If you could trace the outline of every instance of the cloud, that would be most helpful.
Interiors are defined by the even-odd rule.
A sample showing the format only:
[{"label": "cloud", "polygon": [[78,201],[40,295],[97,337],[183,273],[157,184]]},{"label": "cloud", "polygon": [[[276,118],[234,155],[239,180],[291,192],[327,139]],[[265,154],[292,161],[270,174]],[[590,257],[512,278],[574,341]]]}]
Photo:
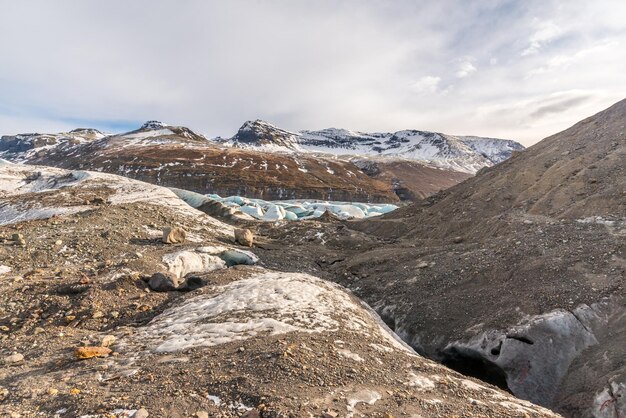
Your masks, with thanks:
[{"label": "cloud", "polygon": [[551,20],[545,21],[541,21],[538,19],[533,19],[532,25],[534,29],[534,31],[530,37],[528,47],[522,51],[521,55],[524,56],[532,55],[537,53],[546,45],[558,37],[563,32],[561,28]]},{"label": "cloud", "polygon": [[425,92],[433,93],[438,91],[441,78],[436,76],[424,76],[419,79],[415,82],[410,85],[410,88],[417,93],[427,93]]},{"label": "cloud", "polygon": [[464,78],[468,76],[477,71],[477,68],[473,65],[471,61],[473,59],[469,58],[465,58],[461,60],[455,75],[458,78]]},{"label": "cloud", "polygon": [[533,107],[537,109],[530,113],[530,118],[542,118],[549,115],[564,112],[578,106],[591,98],[592,94],[577,94],[576,96],[572,97],[551,97],[549,101],[551,103],[541,105],[537,104]]},{"label": "cloud", "polygon": [[[569,0],[567,7],[557,0],[488,0],[477,2],[446,0],[434,2],[359,0],[284,0],[264,1],[226,0],[173,2],[164,0],[85,2],[70,0],[38,0],[22,1],[0,0],[0,48],[0,135],[31,131],[47,132],[87,125],[116,130],[151,119],[187,126],[208,136],[231,136],[245,120],[262,118],[291,130],[336,127],[365,131],[416,129],[511,138],[530,143],[566,127],[626,96],[626,63],[620,50],[626,42],[626,2],[615,0]],[[571,91],[585,92],[589,99],[576,103],[572,96]],[[564,102],[558,105],[548,99],[561,93]]]},{"label": "cloud", "polygon": [[552,57],[543,65],[530,71],[526,77],[528,78],[565,68],[575,64],[580,61],[585,60],[593,60],[593,54],[607,54],[612,50],[618,54],[620,43],[614,40],[602,40],[590,46],[574,52],[570,54],[559,54]]}]

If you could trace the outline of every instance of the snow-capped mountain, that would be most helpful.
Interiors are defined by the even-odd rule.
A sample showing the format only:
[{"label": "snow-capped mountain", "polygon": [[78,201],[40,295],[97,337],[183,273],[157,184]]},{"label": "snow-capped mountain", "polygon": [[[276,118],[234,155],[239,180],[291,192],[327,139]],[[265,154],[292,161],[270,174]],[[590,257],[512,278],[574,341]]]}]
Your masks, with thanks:
[{"label": "snow-capped mountain", "polygon": [[80,129],[58,134],[24,134],[0,137],[0,158],[15,162],[48,165],[71,169],[87,169],[119,174],[156,184],[225,196],[236,195],[272,200],[285,199],[325,199],[346,201],[389,202],[423,198],[460,182],[478,170],[508,158],[513,150],[523,148],[513,141],[474,137],[459,137],[429,132],[410,130],[393,133],[364,133],[338,129],[291,132],[262,121],[247,121],[232,138],[211,140],[185,127],[169,125],[158,121],[148,121],[137,129],[124,133],[106,134],[93,129]]},{"label": "snow-capped mountain", "polygon": [[159,121],[152,120],[143,124],[139,129],[122,134],[112,136],[126,139],[141,140],[158,137],[172,140],[185,139],[202,143],[208,140],[207,138],[200,134],[194,132],[188,128],[181,126],[172,126]]},{"label": "snow-capped mountain", "polygon": [[109,146],[113,144],[144,145],[162,143],[192,143],[205,144],[209,141],[202,135],[196,133],[185,127],[168,125],[158,121],[148,121],[139,128],[129,132],[118,134],[107,134],[91,128],[80,128],[67,132],[52,134],[43,134],[35,133],[0,136],[0,157],[16,162],[26,162],[45,154],[63,154],[80,145],[93,144],[93,148]]},{"label": "snow-capped mountain", "polygon": [[303,151],[299,146],[299,134],[288,131],[261,120],[247,121],[243,124],[234,137],[229,140],[223,141],[219,141],[227,144],[231,144],[243,147],[259,148],[267,152]]},{"label": "snow-capped mountain", "polygon": [[91,142],[106,137],[107,135],[95,129],[87,128],[79,128],[68,132],[52,134],[29,133],[0,137],[0,158],[5,158],[20,162],[27,161],[40,151],[49,150],[61,146],[67,145],[71,146]]},{"label": "snow-capped mountain", "polygon": [[[393,202],[399,200],[391,184],[373,178],[361,170],[352,161],[328,158],[311,154],[302,155],[261,152],[255,149],[242,149],[222,146],[184,127],[168,125],[157,121],[148,121],[135,131],[112,135],[84,135],[77,139],[66,133],[51,135],[27,136],[28,142],[19,142],[20,146],[15,146],[16,138],[27,137],[21,134],[14,137],[5,136],[0,139],[4,151],[0,151],[0,159],[23,163],[45,165],[70,169],[85,169],[117,174],[155,184],[203,193],[213,193],[225,196],[238,195],[271,200],[290,199],[316,199],[367,202]],[[50,137],[56,140],[41,140]]]},{"label": "snow-capped mountain", "polygon": [[525,148],[516,141],[472,136],[457,136],[418,130],[404,130],[392,133],[366,133],[334,128],[312,131],[289,132],[264,121],[247,121],[232,138],[224,140],[218,138],[217,141],[223,144],[243,148],[252,148],[272,152],[329,154],[339,156],[380,157],[420,161],[438,167],[469,173],[474,173],[480,169],[499,163],[510,157],[511,152]]}]

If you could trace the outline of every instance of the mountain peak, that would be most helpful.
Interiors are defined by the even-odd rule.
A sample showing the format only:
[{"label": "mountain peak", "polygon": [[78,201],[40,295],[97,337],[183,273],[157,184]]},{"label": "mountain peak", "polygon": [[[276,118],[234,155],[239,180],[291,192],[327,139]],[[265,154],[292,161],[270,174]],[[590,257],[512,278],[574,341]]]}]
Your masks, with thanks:
[{"label": "mountain peak", "polygon": [[140,129],[143,130],[154,130],[161,129],[169,127],[169,125],[159,121],[153,120],[151,120],[146,122],[142,125]]},{"label": "mountain peak", "polygon": [[247,121],[243,124],[234,137],[229,140],[234,144],[240,145],[263,146],[277,146],[295,150],[297,146],[297,138],[299,134],[282,129],[268,122],[258,119],[251,121]]}]

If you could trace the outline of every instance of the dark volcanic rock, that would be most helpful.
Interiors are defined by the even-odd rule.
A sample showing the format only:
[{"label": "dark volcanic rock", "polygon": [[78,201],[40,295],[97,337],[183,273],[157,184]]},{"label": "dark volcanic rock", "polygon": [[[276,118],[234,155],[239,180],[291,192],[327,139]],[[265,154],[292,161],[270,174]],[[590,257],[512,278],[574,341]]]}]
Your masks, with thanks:
[{"label": "dark volcanic rock", "polygon": [[[409,206],[379,219],[352,224],[352,227],[398,244],[378,247],[355,255],[337,269],[360,277],[357,293],[378,310],[403,338],[419,351],[461,371],[501,385],[517,395],[573,416],[605,416],[606,405],[617,406],[619,415],[626,412],[618,398],[626,396],[626,368],[620,360],[626,356],[626,347],[619,333],[626,329],[626,293],[623,279],[626,274],[626,129],[626,100],[606,110],[544,140],[499,165],[482,171],[479,175],[434,196],[419,205]],[[427,271],[418,268],[419,259],[433,262]],[[377,274],[367,277],[374,268]]]}]

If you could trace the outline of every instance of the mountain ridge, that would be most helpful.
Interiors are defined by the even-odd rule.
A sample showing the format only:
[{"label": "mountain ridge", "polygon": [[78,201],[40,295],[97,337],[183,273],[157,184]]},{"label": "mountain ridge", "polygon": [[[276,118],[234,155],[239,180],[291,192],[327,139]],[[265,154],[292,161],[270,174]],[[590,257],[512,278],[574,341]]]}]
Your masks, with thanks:
[{"label": "mountain ridge", "polygon": [[212,140],[185,127],[172,125],[153,120],[145,122],[140,128],[123,133],[108,134],[86,128],[80,128],[66,133],[5,136],[0,138],[0,157],[14,162],[50,165],[73,169],[90,169],[122,174],[151,183],[186,189],[200,193],[215,193],[223,196],[241,195],[269,200],[298,198],[347,201],[386,202],[421,199],[466,179],[477,170],[509,156],[513,148],[522,147],[513,142],[477,137],[466,139],[413,130],[392,134],[359,134],[345,130],[330,129],[302,134],[285,130],[260,120],[245,122],[230,141],[219,138]]},{"label": "mountain ridge", "polygon": [[414,160],[440,167],[473,174],[480,169],[501,162],[510,157],[512,152],[524,149],[523,145],[511,140],[473,136],[458,136],[412,129],[393,132],[385,132],[367,133],[336,128],[328,128],[317,131],[305,130],[294,132],[285,130],[265,121],[257,120],[245,122],[236,134],[228,139],[218,138],[214,139],[221,144],[244,148],[255,148],[277,152],[319,153],[341,156],[379,157]]}]

